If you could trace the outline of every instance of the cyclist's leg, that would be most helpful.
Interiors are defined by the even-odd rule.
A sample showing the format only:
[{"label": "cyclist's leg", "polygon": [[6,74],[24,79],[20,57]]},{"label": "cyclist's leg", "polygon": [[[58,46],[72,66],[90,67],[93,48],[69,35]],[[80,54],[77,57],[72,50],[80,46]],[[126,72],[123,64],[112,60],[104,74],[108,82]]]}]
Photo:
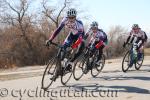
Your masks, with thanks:
[{"label": "cyclist's leg", "polygon": [[63,58],[64,58],[66,53],[66,49],[71,46],[73,40],[72,37],[73,37],[71,33],[69,33],[65,40],[63,44],[64,51]]},{"label": "cyclist's leg", "polygon": [[[65,40],[63,45],[65,52],[68,46],[69,48],[74,40],[74,38],[77,38],[72,34],[70,33]],[[69,72],[71,70],[71,66],[74,64],[70,61],[71,62],[67,62],[66,68]]]},{"label": "cyclist's leg", "polygon": [[[85,45],[83,41],[81,44],[80,42],[80,45],[78,47],[76,52],[74,56],[71,60],[71,62],[74,62],[80,55],[84,49]],[[76,35],[73,36],[75,37],[72,37],[73,41],[75,41],[84,33],[79,33]]]},{"label": "cyclist's leg", "polygon": [[94,59],[92,58],[93,54],[94,53],[96,49],[95,46],[97,42],[93,41],[95,42],[91,42],[89,46],[90,46],[90,51],[89,56],[88,60],[89,59],[88,63],[89,63],[87,67],[88,70],[91,70],[92,69],[92,65],[91,65]]},{"label": "cyclist's leg", "polygon": [[63,44],[64,49],[66,50],[66,48],[70,46],[72,42],[72,35],[70,33],[65,40]]},{"label": "cyclist's leg", "polygon": [[137,58],[138,56],[138,60],[142,60],[142,56],[144,47],[144,45],[143,41],[141,39],[142,42],[138,43],[138,48],[137,49],[138,53]]},{"label": "cyclist's leg", "polygon": [[82,42],[78,47],[78,49],[74,56],[71,60],[71,62],[73,62],[81,55],[83,51],[85,46],[84,42]]},{"label": "cyclist's leg", "polygon": [[99,49],[99,55],[97,60],[99,60],[97,61],[101,60],[103,52],[103,50],[105,46],[103,44]]},{"label": "cyclist's leg", "polygon": [[102,45],[99,49],[99,54],[97,58],[96,64],[99,65],[100,65],[100,61],[102,57],[104,47],[106,46]]},{"label": "cyclist's leg", "polygon": [[140,46],[142,47],[138,49],[138,60],[142,60],[143,52],[144,46]]},{"label": "cyclist's leg", "polygon": [[[133,52],[134,51],[130,50],[130,58],[129,67],[132,67],[133,63]],[[131,49],[132,49],[132,48],[131,47]]]}]

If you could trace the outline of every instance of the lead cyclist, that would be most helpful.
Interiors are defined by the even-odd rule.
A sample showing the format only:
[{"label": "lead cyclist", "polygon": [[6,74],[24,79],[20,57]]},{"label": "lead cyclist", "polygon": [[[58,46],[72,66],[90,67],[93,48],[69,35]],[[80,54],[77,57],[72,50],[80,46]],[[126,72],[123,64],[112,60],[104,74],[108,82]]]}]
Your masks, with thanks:
[{"label": "lead cyclist", "polygon": [[[84,35],[84,27],[82,21],[81,21],[76,18],[77,14],[77,11],[74,9],[72,8],[67,11],[67,15],[68,16],[64,17],[59,26],[50,37],[49,40],[46,41],[46,45],[49,46],[53,40],[60,32],[64,27],[68,29],[69,29],[69,33],[64,42],[63,45],[64,50],[65,50],[73,44],[73,42],[79,39],[80,37],[81,41],[82,41]],[[81,42],[79,46],[78,51],[68,64],[67,67],[68,70],[70,70],[73,65],[73,61],[81,54],[83,49],[84,49],[84,44],[85,43]]]}]

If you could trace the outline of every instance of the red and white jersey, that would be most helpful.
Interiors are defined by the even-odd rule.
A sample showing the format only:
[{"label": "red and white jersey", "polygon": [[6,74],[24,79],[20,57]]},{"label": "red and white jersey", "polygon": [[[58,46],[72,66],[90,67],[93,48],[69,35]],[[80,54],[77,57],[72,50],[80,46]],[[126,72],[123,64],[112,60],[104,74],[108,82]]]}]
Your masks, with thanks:
[{"label": "red and white jersey", "polygon": [[98,29],[98,30],[95,34],[91,29],[87,31],[89,32],[86,33],[86,35],[90,36],[90,42],[98,41],[102,40],[102,42],[105,38],[106,37],[102,30]]},{"label": "red and white jersey", "polygon": [[131,36],[130,40],[129,41],[131,44],[131,40],[133,44],[136,40],[137,42],[137,38],[145,39],[145,32],[141,30],[140,29],[138,33],[135,33],[132,29],[131,32],[130,31],[129,36]]},{"label": "red and white jersey", "polygon": [[65,27],[70,29],[68,30],[73,34],[75,35],[79,33],[77,32],[83,32],[84,30],[84,29],[83,25],[81,21],[77,20],[73,23],[70,22],[66,16],[62,21],[61,24],[64,24]]}]

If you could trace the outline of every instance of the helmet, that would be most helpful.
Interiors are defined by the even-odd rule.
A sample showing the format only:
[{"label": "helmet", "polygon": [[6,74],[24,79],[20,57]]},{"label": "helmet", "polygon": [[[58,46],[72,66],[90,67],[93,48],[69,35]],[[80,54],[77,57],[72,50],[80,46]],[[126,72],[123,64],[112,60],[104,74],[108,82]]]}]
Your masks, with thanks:
[{"label": "helmet", "polygon": [[74,16],[75,18],[77,13],[75,9],[72,8],[68,10],[67,13],[67,17]]},{"label": "helmet", "polygon": [[95,21],[91,23],[91,28],[94,27],[98,28],[98,23]]},{"label": "helmet", "polygon": [[133,24],[132,29],[135,29],[140,28],[138,24]]}]

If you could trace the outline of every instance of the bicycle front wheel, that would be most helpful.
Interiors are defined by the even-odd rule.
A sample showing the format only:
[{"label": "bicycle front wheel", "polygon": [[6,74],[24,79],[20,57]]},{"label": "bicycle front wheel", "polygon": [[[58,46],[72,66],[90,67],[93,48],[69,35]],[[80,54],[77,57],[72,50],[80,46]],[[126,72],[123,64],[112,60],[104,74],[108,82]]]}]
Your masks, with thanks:
[{"label": "bicycle front wheel", "polygon": [[99,51],[95,52],[92,58],[91,71],[91,75],[94,77],[96,77],[99,73],[98,69],[97,71],[99,65],[96,64],[98,59],[99,53],[97,52]]},{"label": "bicycle front wheel", "polygon": [[135,69],[138,70],[140,69],[143,63],[144,59],[144,53],[142,53],[142,55],[141,59],[136,61],[135,65]]},{"label": "bicycle front wheel", "polygon": [[83,71],[86,66],[86,59],[84,54],[80,56],[75,62],[74,68],[73,71],[73,75],[75,80],[79,80],[84,74]]},{"label": "bicycle front wheel", "polygon": [[65,67],[60,71],[62,71],[61,78],[61,82],[63,85],[67,85],[66,84],[70,79],[72,75],[73,66],[70,66],[69,70],[67,67]]},{"label": "bicycle front wheel", "polygon": [[[93,63],[93,65],[92,65],[93,67],[92,66],[91,75],[92,75],[92,77],[95,77],[98,76],[100,72],[101,72],[105,64],[105,57],[103,53],[99,65],[96,64],[96,62]],[[94,59],[100,55],[95,55],[95,58]],[[96,60],[95,60],[96,61]]]},{"label": "bicycle front wheel", "polygon": [[130,52],[128,51],[125,55],[122,62],[122,71],[124,72],[128,71],[131,58],[130,60]]},{"label": "bicycle front wheel", "polygon": [[53,78],[56,78],[57,72],[57,68],[58,62],[57,57],[54,57],[50,60],[49,61],[45,69],[42,79],[42,83],[41,86],[42,84],[41,88],[45,90],[47,90],[51,85],[55,79]]},{"label": "bicycle front wheel", "polygon": [[102,57],[100,61],[100,65],[98,66],[96,66],[97,71],[101,72],[104,67],[105,63],[105,55],[103,54],[102,53]]}]

